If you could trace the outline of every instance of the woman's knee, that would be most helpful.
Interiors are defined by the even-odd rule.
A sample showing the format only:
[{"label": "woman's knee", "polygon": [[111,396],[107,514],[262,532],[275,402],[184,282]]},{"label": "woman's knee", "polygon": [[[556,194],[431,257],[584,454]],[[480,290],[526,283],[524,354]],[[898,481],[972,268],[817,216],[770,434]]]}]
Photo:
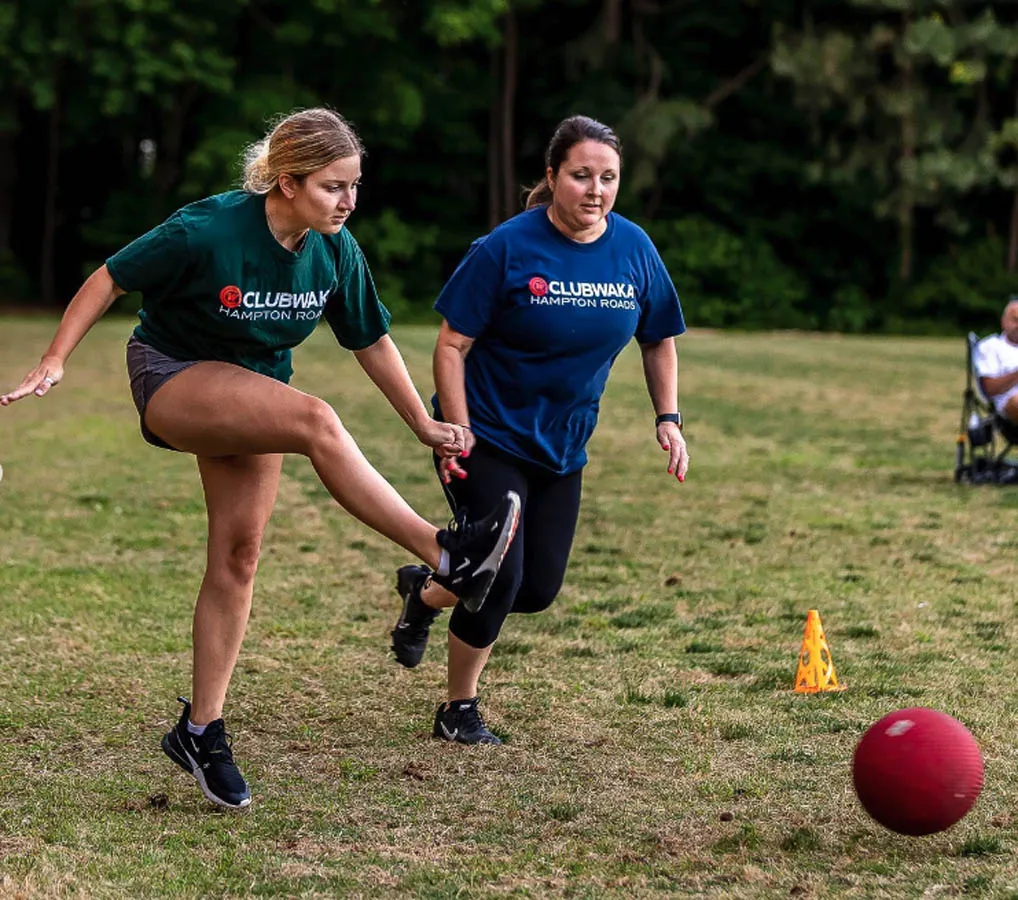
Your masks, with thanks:
[{"label": "woman's knee", "polygon": [[211,542],[209,556],[209,572],[215,577],[237,586],[247,586],[254,582],[260,556],[261,534],[236,537],[224,542]]},{"label": "woman's knee", "polygon": [[460,604],[455,608],[450,620],[450,632],[461,641],[476,649],[482,649],[493,643],[497,638],[504,622],[512,608],[520,580],[519,572],[515,567],[503,565],[493,582],[484,606],[477,613],[468,613]]},{"label": "woman's knee", "polygon": [[315,448],[325,445],[333,445],[347,439],[348,434],[339,416],[330,404],[318,398],[309,396],[298,413],[297,424],[309,455],[313,454]]},{"label": "woman's knee", "polygon": [[467,645],[475,649],[483,649],[494,643],[498,636],[506,615],[492,616],[490,609],[486,616],[484,607],[479,613],[468,613],[460,606],[456,606],[450,619],[449,631],[452,635]]},{"label": "woman's knee", "polygon": [[542,612],[550,607],[558,595],[561,584],[552,585],[534,586],[524,584],[519,591],[516,596],[512,611],[514,613],[532,614]]}]

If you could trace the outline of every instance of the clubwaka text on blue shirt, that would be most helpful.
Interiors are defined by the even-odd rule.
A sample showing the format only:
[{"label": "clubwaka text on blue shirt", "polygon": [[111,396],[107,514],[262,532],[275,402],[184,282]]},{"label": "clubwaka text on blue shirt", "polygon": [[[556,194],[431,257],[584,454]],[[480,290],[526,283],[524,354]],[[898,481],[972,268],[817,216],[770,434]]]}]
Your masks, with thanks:
[{"label": "clubwaka text on blue shirt", "polygon": [[539,295],[532,293],[531,304],[546,305],[570,306],[582,308],[620,309],[627,310],[636,309],[635,286],[624,282],[565,282],[554,280],[547,282],[547,293]]}]

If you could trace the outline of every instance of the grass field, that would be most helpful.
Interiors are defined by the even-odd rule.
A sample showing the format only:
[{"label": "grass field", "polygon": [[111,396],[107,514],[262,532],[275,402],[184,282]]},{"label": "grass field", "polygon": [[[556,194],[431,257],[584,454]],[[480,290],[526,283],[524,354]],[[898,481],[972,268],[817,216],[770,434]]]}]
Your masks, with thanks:
[{"label": "grass field", "polygon": [[[563,594],[548,613],[508,622],[483,682],[482,708],[506,746],[463,748],[430,740],[432,710],[443,694],[445,634],[440,626],[421,668],[406,672],[388,654],[387,634],[398,611],[392,571],[408,557],[334,507],[303,458],[288,459],[275,515],[266,538],[252,621],[228,702],[227,723],[255,800],[247,814],[219,814],[158,748],[189,686],[189,617],[202,570],[205,521],[193,459],[147,447],[138,434],[122,359],[130,321],[103,321],[72,358],[65,382],[45,402],[30,398],[0,412],[0,735],[0,897],[532,897],[536,898],[765,897],[1018,897],[1018,756],[1014,740],[1018,690],[1013,652],[1018,490],[952,484],[953,444],[964,379],[964,341],[694,332],[681,339],[682,399],[693,466],[684,486],[666,476],[635,351],[618,361],[590,450],[579,529]],[[986,788],[970,816],[946,833],[916,840],[885,832],[862,812],[851,788],[851,754],[864,729],[886,712],[912,705],[932,706],[959,717],[980,741],[986,765]],[[326,331],[297,351],[295,384],[331,400],[367,454],[421,512],[439,524],[448,514],[427,455]],[[791,691],[806,612],[820,610],[844,693],[803,696]],[[0,388],[13,387],[45,347],[52,320],[0,318]],[[430,393],[430,328],[394,332],[422,390]]]}]

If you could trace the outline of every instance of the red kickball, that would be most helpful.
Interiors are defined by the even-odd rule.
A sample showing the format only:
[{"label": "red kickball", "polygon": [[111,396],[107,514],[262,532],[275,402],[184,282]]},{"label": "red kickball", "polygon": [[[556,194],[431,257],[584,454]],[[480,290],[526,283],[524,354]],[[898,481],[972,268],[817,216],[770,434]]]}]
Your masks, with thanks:
[{"label": "red kickball", "polygon": [[911,836],[925,835],[945,830],[955,824],[972,808],[981,791],[984,778],[983,762],[977,743],[965,726],[949,715],[929,708],[906,708],[883,717],[868,729],[857,746],[853,761],[853,779],[856,792],[862,805],[875,820],[892,831]]}]

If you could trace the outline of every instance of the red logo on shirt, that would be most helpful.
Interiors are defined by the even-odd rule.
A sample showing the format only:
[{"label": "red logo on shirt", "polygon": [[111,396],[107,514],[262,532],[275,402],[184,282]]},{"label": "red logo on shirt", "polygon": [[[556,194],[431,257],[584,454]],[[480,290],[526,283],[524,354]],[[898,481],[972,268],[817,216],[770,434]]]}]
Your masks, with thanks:
[{"label": "red logo on shirt", "polygon": [[548,292],[548,284],[543,278],[536,276],[529,281],[529,288],[532,295],[538,297],[545,296]]},{"label": "red logo on shirt", "polygon": [[230,309],[236,308],[240,305],[242,297],[241,290],[236,286],[230,285],[223,288],[219,294],[219,298],[223,306]]}]

